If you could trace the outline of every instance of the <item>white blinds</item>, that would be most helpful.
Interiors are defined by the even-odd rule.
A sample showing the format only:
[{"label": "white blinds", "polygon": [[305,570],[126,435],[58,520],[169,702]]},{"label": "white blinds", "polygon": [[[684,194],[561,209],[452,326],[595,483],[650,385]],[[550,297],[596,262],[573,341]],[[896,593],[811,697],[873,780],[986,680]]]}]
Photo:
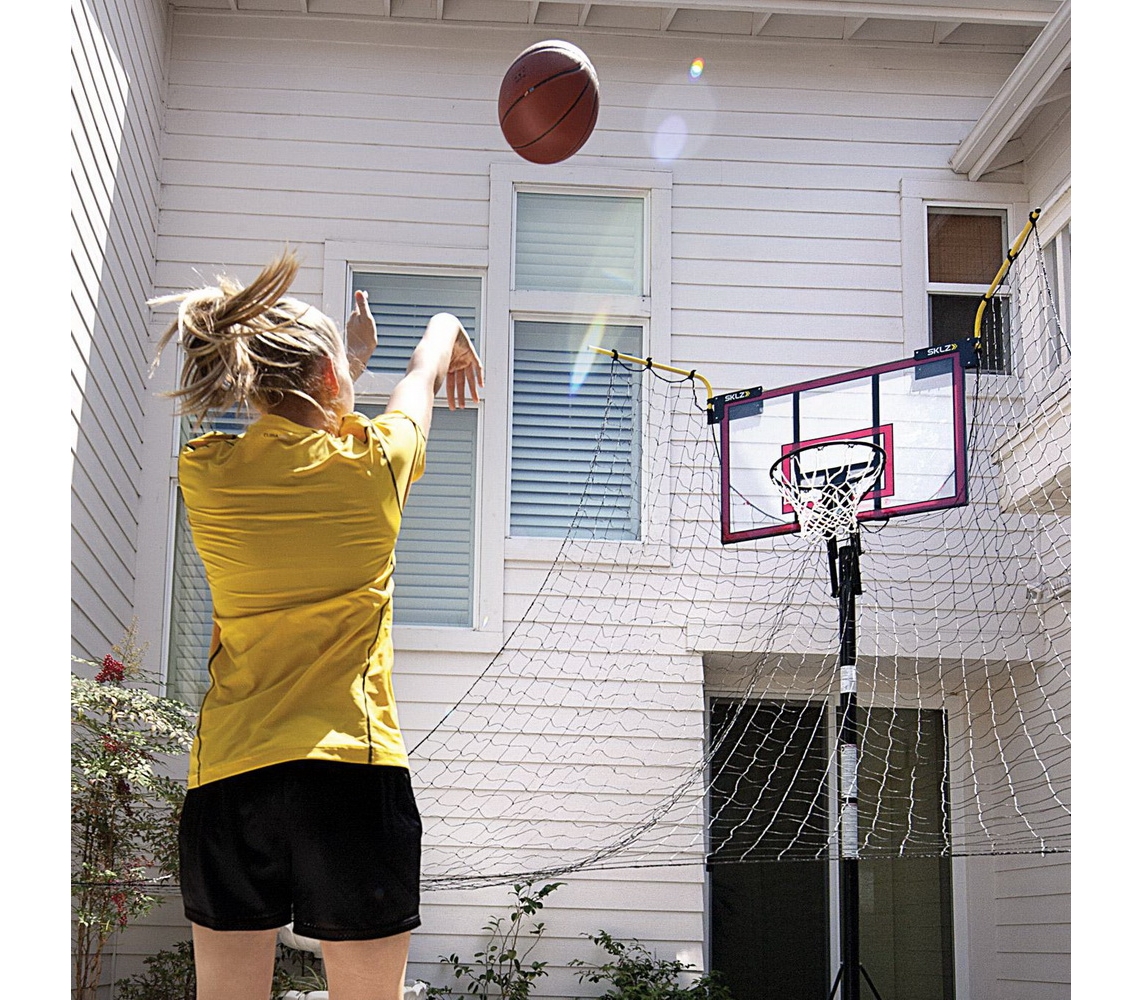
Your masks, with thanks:
[{"label": "white blinds", "polygon": [[640,484],[640,372],[625,378],[609,392],[610,368],[601,354],[584,359],[582,345],[589,343],[637,355],[642,345],[642,327],[561,322],[517,321],[514,326],[511,457],[511,535],[560,538],[567,534],[604,539],[637,539],[639,532]]},{"label": "white blinds", "polygon": [[[425,474],[413,485],[404,513],[396,553],[393,621],[396,625],[471,626],[472,618],[475,553],[475,492],[477,428],[477,409],[451,410],[438,406],[434,411],[427,452]],[[384,407],[362,405],[357,408],[371,417],[380,413]]]},{"label": "white blinds", "polygon": [[480,346],[481,277],[475,276],[400,274],[394,273],[354,273],[353,289],[366,291],[378,331],[378,345],[367,366],[370,372],[404,374],[409,359],[424,330],[425,324],[437,312],[449,312],[456,316],[465,327],[478,350]]},{"label": "white blinds", "polygon": [[[201,561],[193,545],[180,493],[176,502],[172,580],[170,633],[168,650],[167,687],[168,695],[191,704],[197,704],[206,690],[208,678],[206,666],[212,627],[212,603]],[[190,417],[180,421],[180,447],[190,438],[210,430],[239,434],[249,422],[249,418],[228,413],[211,417],[201,426],[193,425]]]},{"label": "white blinds", "polygon": [[572,291],[612,294],[643,295],[644,276],[644,198],[638,197],[571,195],[519,192],[516,201],[514,287],[519,290]]}]

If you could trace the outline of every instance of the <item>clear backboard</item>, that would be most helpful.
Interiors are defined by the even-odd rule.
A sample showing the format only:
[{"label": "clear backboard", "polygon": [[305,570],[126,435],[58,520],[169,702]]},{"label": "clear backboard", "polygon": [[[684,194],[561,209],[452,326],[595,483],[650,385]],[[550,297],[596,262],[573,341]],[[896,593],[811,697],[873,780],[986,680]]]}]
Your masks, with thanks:
[{"label": "clear backboard", "polygon": [[851,440],[872,442],[885,450],[885,469],[858,507],[858,522],[877,520],[959,506],[968,502],[963,358],[955,350],[919,359],[907,359],[775,389],[753,388],[713,398],[712,419],[720,424],[722,465],[721,474],[722,543],[727,544],[800,530],[794,510],[782,498],[769,473],[773,464],[801,445]]}]

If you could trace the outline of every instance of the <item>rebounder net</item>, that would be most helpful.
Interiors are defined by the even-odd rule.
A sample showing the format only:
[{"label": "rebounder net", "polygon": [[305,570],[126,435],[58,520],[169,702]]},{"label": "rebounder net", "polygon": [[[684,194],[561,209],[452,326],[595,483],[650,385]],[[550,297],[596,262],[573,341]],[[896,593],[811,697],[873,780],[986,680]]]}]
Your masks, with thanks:
[{"label": "rebounder net", "polygon": [[[464,692],[429,730],[408,733],[425,834],[425,887],[463,887],[602,868],[837,857],[839,620],[824,546],[793,532],[726,547],[719,535],[719,445],[695,382],[605,360],[601,430],[585,496],[554,561],[508,567],[509,615],[503,648],[463,683]],[[1009,375],[966,374],[968,505],[862,525],[857,670],[859,853],[860,858],[1062,853],[1070,847],[1069,506],[1070,351],[1051,293],[1044,254],[1034,227],[1024,252],[1011,265],[1000,297],[985,312],[985,336],[1003,343]],[[645,440],[665,443],[640,456],[641,542],[615,544],[595,497],[631,487],[608,481],[616,465],[607,458],[624,421],[643,420]]]}]

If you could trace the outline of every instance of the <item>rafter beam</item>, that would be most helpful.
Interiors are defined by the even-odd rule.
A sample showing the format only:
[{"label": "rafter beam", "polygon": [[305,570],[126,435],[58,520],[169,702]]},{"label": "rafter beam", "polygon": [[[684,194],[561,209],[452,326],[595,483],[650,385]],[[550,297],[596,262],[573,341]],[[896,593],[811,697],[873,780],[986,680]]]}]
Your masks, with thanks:
[{"label": "rafter beam", "polygon": [[933,44],[939,44],[943,42],[961,26],[961,22],[953,21],[948,22],[936,22],[933,27]]},{"label": "rafter beam", "polygon": [[667,31],[676,14],[679,9],[677,6],[668,6],[663,9],[660,18],[660,31],[665,32]]},{"label": "rafter beam", "polygon": [[[1022,9],[999,9],[983,6],[962,6],[954,3],[931,4],[909,0],[696,0],[686,6],[700,10],[748,11],[758,16],[774,14],[847,18],[867,18],[932,22],[1043,27],[1050,21],[1055,10],[1054,0],[1041,0]],[[663,0],[622,0],[626,7],[663,7]]]},{"label": "rafter beam", "polygon": [[843,38],[846,40],[853,38],[856,33],[869,19],[867,18],[846,18],[843,23]]},{"label": "rafter beam", "polygon": [[756,36],[760,34],[774,15],[769,13],[753,14],[752,17],[751,34]]},{"label": "rafter beam", "polygon": [[[593,4],[589,3],[583,3],[580,8],[578,20],[578,25],[581,27],[585,25]],[[659,6],[659,4],[655,2],[654,6]]]}]

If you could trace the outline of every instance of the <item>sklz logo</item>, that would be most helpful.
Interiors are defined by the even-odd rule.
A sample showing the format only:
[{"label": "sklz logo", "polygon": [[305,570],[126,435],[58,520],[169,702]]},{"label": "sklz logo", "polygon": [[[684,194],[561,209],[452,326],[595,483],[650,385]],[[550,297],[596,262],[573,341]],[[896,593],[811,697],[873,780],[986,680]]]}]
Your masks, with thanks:
[{"label": "sklz logo", "polygon": [[933,357],[955,352],[959,350],[959,346],[956,342],[928,348],[924,353],[924,357]]},{"label": "sklz logo", "polygon": [[729,394],[724,397],[724,402],[731,402],[749,397],[752,390],[742,390],[738,392]]}]

